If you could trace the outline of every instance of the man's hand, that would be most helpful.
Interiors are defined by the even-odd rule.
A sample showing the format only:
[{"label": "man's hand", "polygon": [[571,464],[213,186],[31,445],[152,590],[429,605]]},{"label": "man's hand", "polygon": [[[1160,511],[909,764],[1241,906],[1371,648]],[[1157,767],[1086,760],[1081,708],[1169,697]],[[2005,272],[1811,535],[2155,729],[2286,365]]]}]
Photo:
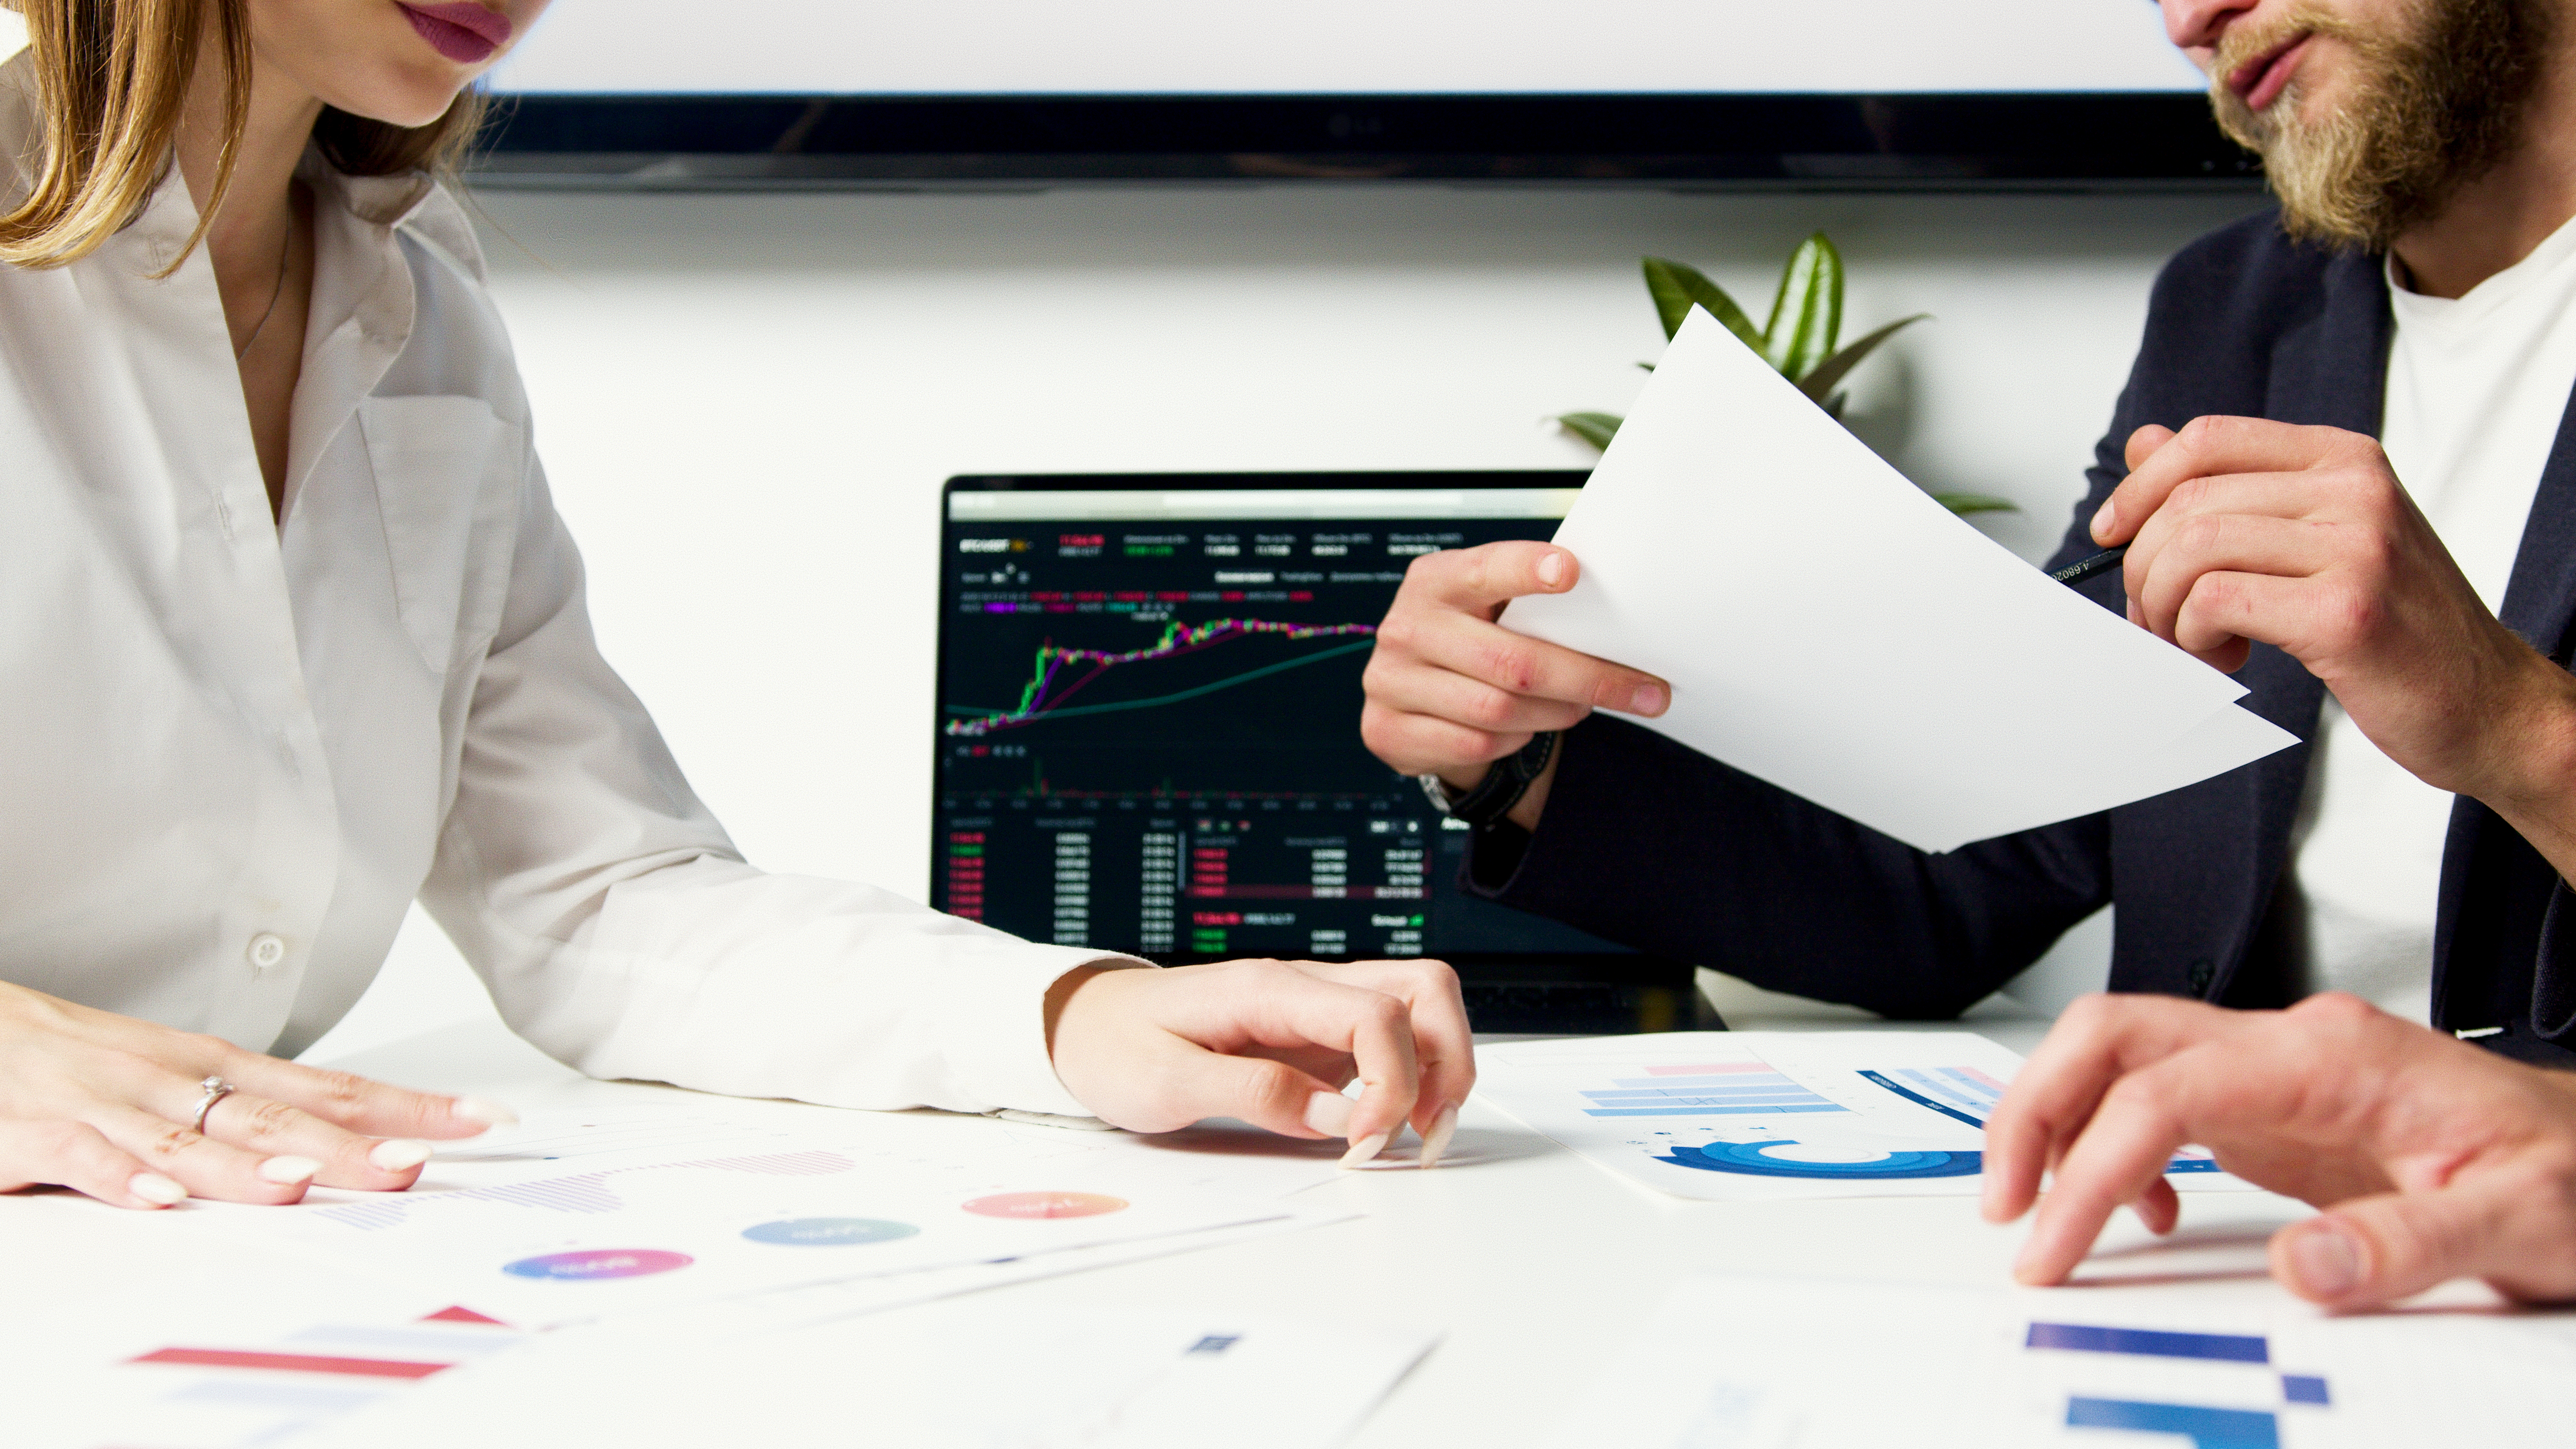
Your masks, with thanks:
[{"label": "man's hand", "polygon": [[2555,800],[2576,748],[2576,682],[2502,625],[2478,597],[2370,437],[2329,428],[2214,415],[2193,421],[2178,434],[2158,426],[2142,427],[2126,445],[2131,472],[2092,522],[2093,537],[2102,545],[2130,544],[2123,566],[2130,618],[2223,671],[2242,667],[2252,640],[2274,644],[2297,658],[2329,687],[2358,727],[2393,760],[2436,788],[2477,797],[2512,817],[2518,802]]},{"label": "man's hand", "polygon": [[[125,1208],[163,1208],[190,1196],[266,1205],[299,1201],[310,1185],[398,1191],[415,1181],[430,1151],[420,1140],[470,1137],[516,1117],[497,1104],[411,1092],[350,1075],[295,1065],[201,1036],[69,1003],[15,985],[0,984],[0,1191],[57,1184]],[[236,1087],[207,1113],[203,1135],[192,1126],[209,1075]]]},{"label": "man's hand", "polygon": [[[1363,741],[1380,759],[1404,774],[1438,773],[1456,792],[1473,788],[1497,760],[1522,748],[1536,732],[1570,728],[1600,706],[1653,717],[1669,706],[1670,686],[1654,676],[1511,632],[1494,622],[1511,598],[1538,593],[1562,593],[1576,585],[1580,567],[1570,551],[1539,542],[1507,541],[1417,557],[1382,625],[1364,678]],[[1556,769],[1554,760],[1511,814],[1524,827],[1534,826]]]},{"label": "man's hand", "polygon": [[[1425,960],[1328,963],[1253,960],[1155,970],[1087,967],[1067,975],[1048,996],[1049,1045],[1058,1077],[1071,1093],[1105,1121],[1140,1132],[1167,1132],[1213,1116],[1231,1116],[1295,1138],[1349,1138],[1345,1163],[1365,1162],[1409,1120],[1422,1140],[1421,1166],[1436,1164],[1475,1080],[1472,1040],[1456,976],[1445,964]],[[1356,1103],[1340,1092],[1355,1077],[1364,1084]]]},{"label": "man's hand", "polygon": [[2273,1276],[2298,1295],[2337,1310],[2372,1307],[2469,1275],[2520,1301],[2576,1298],[2576,1076],[2518,1064],[2384,1013],[2349,995],[2325,994],[2280,1012],[2241,1012],[2160,996],[2088,996],[2069,1009],[2005,1095],[1988,1125],[1984,1209],[1989,1221],[2011,1221],[2032,1205],[2044,1170],[2056,1173],[2014,1271],[2025,1284],[2059,1283],[2085,1255],[2112,1211],[2127,1202],[2159,1233],[2174,1227],[2179,1205],[2163,1171],[2177,1147],[2202,1143],[2233,1174],[2328,1210],[2278,1232],[2270,1243]]}]

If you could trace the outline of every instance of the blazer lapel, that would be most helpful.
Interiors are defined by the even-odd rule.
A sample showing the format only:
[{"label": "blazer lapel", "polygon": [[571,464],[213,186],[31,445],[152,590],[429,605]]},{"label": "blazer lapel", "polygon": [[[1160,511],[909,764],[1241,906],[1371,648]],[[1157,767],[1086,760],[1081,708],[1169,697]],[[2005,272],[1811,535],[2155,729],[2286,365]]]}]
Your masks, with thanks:
[{"label": "blazer lapel", "polygon": [[[2436,1025],[2448,1028],[2493,1026],[2522,1013],[2523,1005],[2497,976],[2505,954],[2537,949],[2518,920],[2509,920],[2498,885],[2507,875],[2528,876],[2544,888],[2554,873],[2526,842],[2481,802],[2463,797],[2456,801],[2447,831],[2437,909],[2432,995]],[[2571,397],[2544,468],[2499,613],[2500,621],[2564,668],[2571,663],[2570,616],[2576,614],[2576,399]],[[2459,974],[2454,962],[2475,961],[2480,968]],[[2471,897],[2472,879],[2488,882],[2474,902]]]}]

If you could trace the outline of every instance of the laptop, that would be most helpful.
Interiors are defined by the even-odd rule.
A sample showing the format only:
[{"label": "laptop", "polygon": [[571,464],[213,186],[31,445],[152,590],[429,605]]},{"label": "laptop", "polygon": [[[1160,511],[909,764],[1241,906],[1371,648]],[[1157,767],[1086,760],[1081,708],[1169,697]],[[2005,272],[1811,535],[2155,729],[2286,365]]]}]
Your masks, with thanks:
[{"label": "laptop", "polygon": [[1688,967],[1465,893],[1456,885],[1471,833],[1363,747],[1357,729],[1372,638],[1412,560],[1437,550],[1552,536],[1586,476],[1577,471],[966,476],[943,487],[931,897],[937,908],[1029,938],[1183,964],[1247,957],[1324,960],[1432,956],[1458,969],[1479,1032],[1633,1032],[1718,1026]]}]

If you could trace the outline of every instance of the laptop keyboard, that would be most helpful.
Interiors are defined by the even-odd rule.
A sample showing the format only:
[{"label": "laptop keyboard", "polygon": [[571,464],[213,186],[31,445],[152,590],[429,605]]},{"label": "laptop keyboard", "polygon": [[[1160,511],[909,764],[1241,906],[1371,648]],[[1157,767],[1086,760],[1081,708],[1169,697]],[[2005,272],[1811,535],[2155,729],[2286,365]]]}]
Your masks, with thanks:
[{"label": "laptop keyboard", "polygon": [[1598,1034],[1723,1029],[1723,1024],[1695,989],[1586,982],[1558,983],[1468,983],[1462,990],[1472,1027],[1476,1032],[1504,1034],[1537,1033]]}]

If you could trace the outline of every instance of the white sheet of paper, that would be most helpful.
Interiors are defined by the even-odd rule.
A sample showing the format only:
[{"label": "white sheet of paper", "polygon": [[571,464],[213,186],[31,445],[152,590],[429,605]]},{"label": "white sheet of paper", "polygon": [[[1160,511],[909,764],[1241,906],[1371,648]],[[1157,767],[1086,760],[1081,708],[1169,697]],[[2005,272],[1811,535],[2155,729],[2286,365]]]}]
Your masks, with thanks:
[{"label": "white sheet of paper", "polygon": [[[1982,1189],[1983,1121],[2023,1063],[2018,1054],[1970,1032],[1695,1032],[1504,1044],[1480,1049],[1478,1095],[1616,1176],[1666,1194],[1709,1201],[1899,1196],[1973,1196]],[[2177,1157],[2167,1180],[2181,1190],[2251,1191],[2196,1149]]]},{"label": "white sheet of paper", "polygon": [[[206,1231],[421,1285],[507,1323],[535,1328],[811,1284],[901,1276],[1284,1218],[1282,1194],[1333,1176],[1335,1167],[1303,1144],[1262,1152],[1277,1140],[1243,1130],[1241,1144],[1211,1138],[1204,1128],[1188,1144],[1001,1124],[972,1119],[843,1118],[837,1132],[796,1134],[702,1110],[534,1114],[515,1133],[440,1154],[413,1191],[391,1195],[316,1191],[312,1205],[285,1208],[190,1205]],[[927,1285],[900,1298],[941,1296]]]},{"label": "white sheet of paper", "polygon": [[892,1315],[796,1332],[727,1339],[552,1336],[533,1353],[509,1356],[427,1385],[402,1401],[344,1419],[310,1441],[313,1449],[445,1449],[463,1441],[495,1449],[567,1445],[716,1444],[899,1446],[922,1449],[1325,1449],[1344,1440],[1438,1339],[1434,1332],[1352,1319],[1309,1320],[1199,1306],[1170,1309],[1053,1308],[997,1299],[957,1311]]},{"label": "white sheet of paper", "polygon": [[1694,749],[1929,852],[2062,820],[2192,784],[2297,742],[2236,705],[2244,687],[2046,577],[1915,488],[1704,312],[1693,310],[1555,537],[1582,560],[1582,578],[1568,594],[1519,598],[1501,616],[1507,628],[1658,674],[1675,686],[1668,714],[1643,723]]},{"label": "white sheet of paper", "polygon": [[2565,1317],[2429,1311],[2333,1318],[2263,1280],[2257,1270],[2229,1281],[2170,1280],[2155,1287],[1989,1290],[1713,1275],[1684,1280],[1605,1372],[1566,1405],[1551,1442],[1563,1449],[1955,1449],[2001,1446],[2350,1446],[2359,1449],[2548,1438],[2534,1392],[2576,1373]]}]

